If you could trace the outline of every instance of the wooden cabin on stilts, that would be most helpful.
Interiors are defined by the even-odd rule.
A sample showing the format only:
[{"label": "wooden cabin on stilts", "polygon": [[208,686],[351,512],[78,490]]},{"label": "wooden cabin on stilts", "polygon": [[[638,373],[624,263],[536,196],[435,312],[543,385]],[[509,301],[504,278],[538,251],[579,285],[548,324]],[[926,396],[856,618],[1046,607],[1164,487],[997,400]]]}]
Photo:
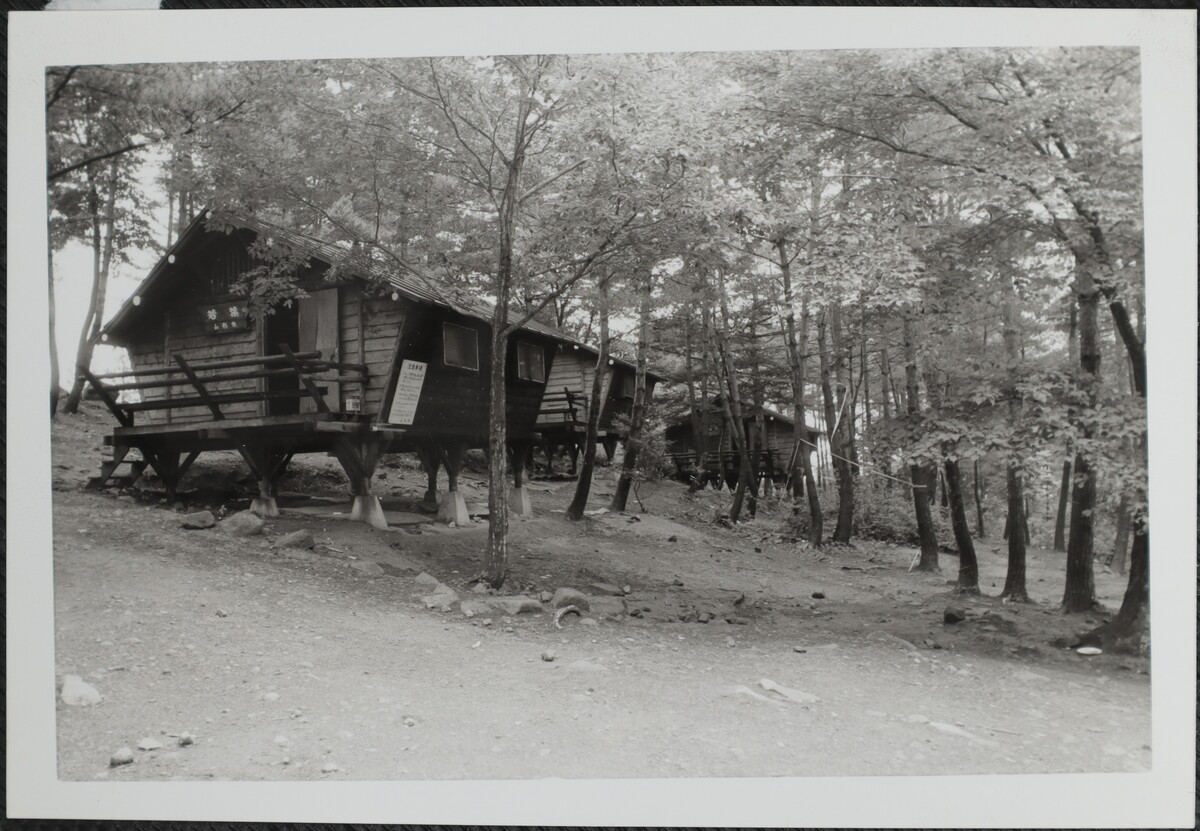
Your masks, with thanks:
[{"label": "wooden cabin on stilts", "polygon": [[[85,366],[78,369],[118,421],[107,441],[114,453],[90,484],[97,487],[116,480],[129,486],[150,466],[173,498],[183,475],[203,451],[236,450],[259,482],[251,509],[263,516],[277,516],[277,485],[295,454],[323,452],[336,458],[348,477],[353,498],[352,518],[386,528],[386,517],[371,482],[384,453],[414,452],[427,475],[426,503],[436,502],[439,520],[462,524],[470,521],[458,479],[466,450],[488,446],[490,306],[469,295],[415,276],[395,273],[344,247],[257,220],[223,215],[218,222],[202,211],[102,331],[102,342],[127,349],[132,371],[96,375]],[[558,356],[588,349],[556,329],[532,320],[510,338],[506,366],[507,435],[515,482],[510,497],[515,512],[528,514],[527,463],[549,412],[562,408],[546,390]],[[246,297],[235,290],[239,278],[264,263],[255,256],[265,246],[283,246],[300,257],[295,276],[300,295],[278,303],[256,321],[247,314]],[[439,470],[446,470],[447,492],[438,490]],[[143,460],[125,461],[136,448]]]}]

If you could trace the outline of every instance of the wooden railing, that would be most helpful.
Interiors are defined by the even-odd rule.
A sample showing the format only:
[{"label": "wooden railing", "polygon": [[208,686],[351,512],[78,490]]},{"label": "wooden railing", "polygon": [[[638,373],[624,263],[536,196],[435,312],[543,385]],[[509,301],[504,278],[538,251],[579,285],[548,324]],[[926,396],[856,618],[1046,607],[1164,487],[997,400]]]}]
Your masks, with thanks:
[{"label": "wooden railing", "polygon": [[582,425],[586,423],[588,411],[588,400],[586,396],[565,388],[560,392],[548,391],[544,394],[538,416],[539,425],[553,424]]},{"label": "wooden railing", "polygon": [[[191,363],[179,354],[171,355],[175,365],[134,371],[94,374],[86,367],[79,367],[79,377],[87,381],[122,426],[133,426],[136,412],[207,406],[214,420],[224,420],[226,416],[221,407],[230,404],[288,399],[312,399],[317,412],[331,412],[323,396],[329,389],[317,383],[353,383],[365,387],[368,380],[367,365],[323,360],[319,351],[295,353],[287,346],[280,344],[281,354],[251,358],[208,361]],[[172,391],[185,387],[187,394],[179,397],[173,395],[123,403],[119,398],[121,392],[160,389]],[[264,389],[228,392],[213,391],[211,387],[220,383],[264,379]],[[297,386],[287,389],[269,388],[269,380],[294,378]],[[316,377],[331,371],[343,373],[333,378],[323,379]]]}]

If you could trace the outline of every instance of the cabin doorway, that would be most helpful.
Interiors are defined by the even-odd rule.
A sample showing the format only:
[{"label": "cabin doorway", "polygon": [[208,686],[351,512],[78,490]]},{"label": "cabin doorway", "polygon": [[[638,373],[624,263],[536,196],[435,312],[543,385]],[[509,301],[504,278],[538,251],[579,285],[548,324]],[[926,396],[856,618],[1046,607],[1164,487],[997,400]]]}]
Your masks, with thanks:
[{"label": "cabin doorway", "polygon": [[[299,351],[299,313],[298,304],[294,302],[289,306],[282,304],[274,309],[275,313],[265,316],[263,354],[268,356],[284,354],[281,345],[285,345],[295,352]],[[297,415],[300,411],[300,399],[295,397],[267,399],[265,416]],[[267,392],[284,392],[294,390],[298,386],[294,376],[283,375],[266,378]]]},{"label": "cabin doorway", "polygon": [[[320,360],[339,361],[339,345],[338,288],[330,288],[309,292],[309,296],[298,301],[298,343],[300,352],[320,352]],[[336,412],[341,410],[340,385],[331,379],[337,377],[338,371],[325,372],[326,378],[318,378],[317,385],[326,388],[324,399],[329,410]],[[316,402],[309,398],[301,398],[300,403],[300,412],[312,412],[317,409]]]}]

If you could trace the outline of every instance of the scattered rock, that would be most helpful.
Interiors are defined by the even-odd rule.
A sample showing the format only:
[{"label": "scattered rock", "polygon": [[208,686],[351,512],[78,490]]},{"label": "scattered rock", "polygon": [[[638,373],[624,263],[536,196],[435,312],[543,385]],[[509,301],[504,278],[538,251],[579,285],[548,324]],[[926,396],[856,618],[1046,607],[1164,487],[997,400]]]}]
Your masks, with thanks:
[{"label": "scattered rock", "polygon": [[555,661],[557,656],[554,650],[549,649],[541,652],[541,660],[545,662],[551,662]]},{"label": "scattered rock", "polygon": [[88,706],[100,703],[103,698],[96,688],[84,681],[79,676],[67,675],[63,678],[62,690],[60,696],[63,703],[69,706]]},{"label": "scattered rock", "polygon": [[331,773],[339,771],[339,766],[335,763],[331,762],[327,762],[322,766],[321,771],[323,773]]},{"label": "scattered rock", "polygon": [[356,560],[350,562],[350,567],[362,574],[373,577],[381,576],[385,573],[384,568],[374,561]]},{"label": "scattered rock", "polygon": [[793,646],[793,652],[800,653],[802,654],[808,652],[805,648],[798,646]]},{"label": "scattered rock", "polygon": [[825,599],[826,595],[820,591],[814,591],[811,595],[812,598],[817,599]]},{"label": "scattered rock", "polygon": [[414,580],[417,586],[426,589],[433,589],[440,585],[440,583],[437,579],[425,572],[421,572]]},{"label": "scattered rock", "polygon": [[597,620],[589,617],[581,618],[580,625],[585,626],[598,626],[599,624]]},{"label": "scattered rock", "polygon": [[587,596],[581,592],[572,588],[562,587],[555,591],[551,599],[551,605],[556,609],[568,606],[572,606],[581,611],[590,611],[590,604]]},{"label": "scattered rock", "polygon": [[553,595],[548,591],[541,591],[538,596],[539,601],[543,603],[549,603],[553,600]]},{"label": "scattered rock", "polygon": [[481,622],[484,627],[491,627],[493,624],[493,620],[490,618],[486,618]]},{"label": "scattered rock", "polygon": [[636,618],[642,618],[643,614],[642,609],[638,608],[633,608],[628,611],[629,616]]},{"label": "scattered rock", "polygon": [[277,541],[277,547],[289,548],[312,549],[315,545],[315,541],[311,532],[305,529],[300,529],[284,536]]},{"label": "scattered rock", "polygon": [[134,761],[134,755],[132,749],[126,746],[120,748],[111,755],[109,763],[110,767],[115,767],[130,764]]},{"label": "scattered rock", "polygon": [[243,511],[231,515],[221,522],[220,528],[233,536],[248,537],[262,533],[264,529],[264,523],[262,519],[250,511]]},{"label": "scattered rock", "polygon": [[211,528],[216,524],[216,520],[213,514],[208,510],[185,514],[180,521],[181,527],[190,530],[198,530]]},{"label": "scattered rock", "polygon": [[672,585],[677,586],[675,587],[680,587],[684,586],[684,581],[676,576],[673,580]]},{"label": "scattered rock", "polygon": [[592,583],[588,587],[602,594],[613,596],[622,596],[628,592],[619,587],[612,584],[604,583]]},{"label": "scattered rock", "polygon": [[188,732],[184,732],[178,735],[178,744],[181,746],[188,746],[194,744],[194,737]]},{"label": "scattered rock", "polygon": [[1078,654],[1086,656],[1094,656],[1102,654],[1103,650],[1097,647],[1091,646],[1081,646],[1075,650]]},{"label": "scattered rock", "polygon": [[677,535],[672,535],[670,536],[669,536],[667,541],[672,543],[678,541],[678,539]]},{"label": "scattered rock", "polygon": [[769,679],[764,678],[760,680],[759,684],[761,688],[769,692],[772,692],[790,701],[797,703],[811,703],[821,701],[817,696],[783,686]]},{"label": "scattered rock", "polygon": [[488,593],[489,588],[486,583],[482,582],[477,582],[471,586],[471,591],[476,594],[484,594]]},{"label": "scattered rock", "polygon": [[736,642],[732,636],[728,636],[725,640],[727,646],[731,648],[736,646]]},{"label": "scattered rock", "polygon": [[539,613],[543,611],[543,607],[536,599],[522,595],[504,596],[492,598],[490,602],[495,607],[510,615],[515,615],[525,613]]},{"label": "scattered rock", "polygon": [[217,609],[215,612],[216,616],[223,618],[228,616],[227,612],[221,609]]},{"label": "scattered rock", "polygon": [[944,612],[943,618],[944,624],[951,625],[959,623],[966,619],[966,613],[961,607],[947,607]]},{"label": "scattered rock", "polygon": [[137,743],[137,748],[142,751],[149,751],[161,749],[163,747],[162,743],[152,737],[144,737]]},{"label": "scattered rock", "polygon": [[445,612],[452,611],[454,606],[459,603],[459,599],[457,593],[452,589],[444,584],[438,583],[433,593],[420,599],[427,609],[436,609]]},{"label": "scattered rock", "polygon": [[706,611],[704,612],[700,612],[697,616],[697,622],[703,624],[707,624],[712,620],[714,616],[712,613]]},{"label": "scattered rock", "polygon": [[745,618],[735,615],[730,615],[725,618],[727,623],[733,625],[747,625],[749,621]]},{"label": "scattered rock", "polygon": [[403,720],[403,724],[407,727],[414,727],[416,724],[416,720],[410,716],[406,716]]}]

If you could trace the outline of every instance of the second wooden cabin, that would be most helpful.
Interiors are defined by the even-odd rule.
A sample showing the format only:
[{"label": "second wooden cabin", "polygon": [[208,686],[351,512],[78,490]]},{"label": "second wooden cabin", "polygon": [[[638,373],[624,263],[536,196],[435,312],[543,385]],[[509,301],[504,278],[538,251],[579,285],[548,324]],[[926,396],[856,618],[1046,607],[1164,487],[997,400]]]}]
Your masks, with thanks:
[{"label": "second wooden cabin", "polygon": [[[188,453],[184,468],[201,450],[238,449],[261,481],[259,506],[274,510],[274,486],[293,453],[326,451],[338,456],[363,502],[363,518],[380,525],[382,514],[369,482],[381,453],[417,452],[429,478],[426,500],[440,500],[440,518],[461,523],[467,520],[465,503],[456,486],[463,451],[488,446],[488,427],[491,306],[448,287],[381,269],[364,260],[348,260],[345,248],[254,219],[222,217],[221,230],[210,228],[203,213],[185,231],[101,333],[105,343],[126,348],[134,371],[97,376],[81,368],[121,423],[109,440],[115,451],[141,450],[172,491],[182,471],[169,461]],[[595,363],[595,351],[553,327],[532,320],[509,338],[506,360],[506,413],[517,510],[529,510],[523,485],[527,459],[535,442],[576,440],[574,427],[587,418],[586,384],[572,382],[582,364]],[[251,321],[235,284],[247,271],[264,265],[253,253],[262,245],[283,247],[302,256],[295,280],[306,295],[278,304],[258,322]],[[619,411],[633,371],[628,364],[614,361],[603,398],[609,420],[601,441],[612,441],[611,415]],[[446,469],[450,488],[443,499],[437,490],[438,468]],[[334,263],[342,264],[337,280],[328,279]]]},{"label": "second wooden cabin", "polygon": [[[733,436],[728,428],[719,398],[705,406],[703,422],[706,432],[703,443],[697,439],[693,421],[689,418],[668,425],[665,435],[669,454],[681,480],[697,482],[701,487],[710,484],[719,488],[722,482],[733,488],[738,482],[740,461]],[[742,435],[760,479],[782,485],[787,479],[797,452],[812,453],[823,439],[823,432],[810,427],[806,428],[806,440],[797,451],[793,419],[769,407],[756,407],[744,404],[742,408]]]}]

